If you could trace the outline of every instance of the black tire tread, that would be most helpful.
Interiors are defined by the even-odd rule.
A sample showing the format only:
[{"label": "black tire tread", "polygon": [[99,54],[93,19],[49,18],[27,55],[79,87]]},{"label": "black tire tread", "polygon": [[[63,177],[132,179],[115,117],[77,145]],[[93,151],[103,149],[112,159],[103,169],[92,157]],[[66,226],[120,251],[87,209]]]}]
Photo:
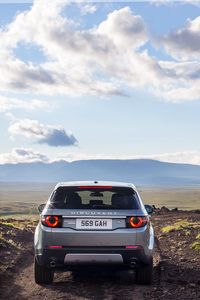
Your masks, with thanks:
[{"label": "black tire tread", "polygon": [[150,262],[147,264],[140,266],[136,271],[136,281],[138,284],[145,285],[150,285],[152,283],[153,279],[153,259],[150,259]]},{"label": "black tire tread", "polygon": [[41,266],[38,264],[36,258],[34,264],[34,268],[35,282],[38,284],[51,284],[53,282],[54,272],[50,269],[46,267],[42,266]]}]

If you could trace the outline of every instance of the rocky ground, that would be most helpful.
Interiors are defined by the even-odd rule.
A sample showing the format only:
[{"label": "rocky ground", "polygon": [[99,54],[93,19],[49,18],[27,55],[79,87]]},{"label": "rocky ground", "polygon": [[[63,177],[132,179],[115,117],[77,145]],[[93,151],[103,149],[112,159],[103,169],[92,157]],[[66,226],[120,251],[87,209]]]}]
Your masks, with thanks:
[{"label": "rocky ground", "polygon": [[34,283],[33,276],[33,234],[36,222],[32,221],[8,219],[0,221],[0,294],[1,299],[21,299],[78,299],[105,299],[109,300],[120,299],[132,299],[136,300],[145,299],[195,299],[200,299],[200,211],[170,211],[166,208],[156,209],[152,219],[156,234],[156,246],[154,262],[154,283],[150,286],[140,286],[135,284],[134,272],[130,271],[119,271],[96,269],[80,271],[75,273],[68,272],[56,274],[54,284],[50,286],[39,286]]}]

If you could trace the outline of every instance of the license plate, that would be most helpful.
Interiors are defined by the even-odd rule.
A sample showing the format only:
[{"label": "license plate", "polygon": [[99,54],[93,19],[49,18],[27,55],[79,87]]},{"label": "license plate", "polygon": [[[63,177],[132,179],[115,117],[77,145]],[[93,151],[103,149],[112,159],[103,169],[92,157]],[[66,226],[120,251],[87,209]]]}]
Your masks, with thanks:
[{"label": "license plate", "polygon": [[87,219],[83,218],[85,219],[76,219],[76,229],[96,229],[98,230],[105,229],[107,230],[112,229],[112,219]]}]

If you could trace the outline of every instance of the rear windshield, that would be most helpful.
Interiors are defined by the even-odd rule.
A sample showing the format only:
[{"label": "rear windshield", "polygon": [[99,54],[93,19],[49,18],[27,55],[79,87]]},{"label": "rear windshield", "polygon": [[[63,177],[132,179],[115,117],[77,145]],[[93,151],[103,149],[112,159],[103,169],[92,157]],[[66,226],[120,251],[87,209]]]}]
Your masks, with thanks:
[{"label": "rear windshield", "polygon": [[50,200],[52,208],[65,209],[139,209],[139,201],[136,193],[132,188],[112,187],[97,188],[95,187],[59,187],[54,191]]}]

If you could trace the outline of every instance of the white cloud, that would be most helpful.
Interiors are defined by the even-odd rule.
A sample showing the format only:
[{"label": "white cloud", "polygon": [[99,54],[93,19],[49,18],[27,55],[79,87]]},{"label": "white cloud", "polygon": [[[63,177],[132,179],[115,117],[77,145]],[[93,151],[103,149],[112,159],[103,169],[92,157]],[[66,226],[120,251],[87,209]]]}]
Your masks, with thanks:
[{"label": "white cloud", "polygon": [[186,5],[190,4],[189,5],[197,6],[195,7],[200,7],[200,3],[199,0],[149,0],[150,4],[157,6],[163,6],[161,5],[170,6]]},{"label": "white cloud", "polygon": [[88,4],[90,3],[84,4],[86,3],[80,3],[79,6],[80,10],[82,15],[91,14],[95,13],[97,9],[95,5],[93,4]]},{"label": "white cloud", "polygon": [[78,152],[71,152],[59,153],[57,158],[53,161],[61,160],[72,161],[80,160],[101,159],[120,159],[124,160],[135,159],[150,159],[174,163],[184,163],[191,164],[200,165],[200,151],[178,151],[180,152],[164,153],[159,154],[139,155],[121,155],[117,156],[111,155],[107,155],[103,153],[94,154],[90,154]]},{"label": "white cloud", "polygon": [[4,164],[9,163],[13,164],[14,163],[22,163],[41,162],[45,162],[45,163],[49,162],[49,160],[47,156],[31,149],[21,148],[15,148],[9,153],[4,153],[0,154],[0,164]]},{"label": "white cloud", "polygon": [[0,164],[11,163],[21,163],[38,162],[42,162],[49,163],[62,160],[68,161],[70,162],[80,160],[106,159],[119,159],[123,160],[134,159],[150,159],[174,163],[184,163],[189,164],[200,165],[200,151],[183,151],[171,153],[167,153],[144,155],[123,155],[119,156],[107,155],[102,153],[94,154],[90,154],[78,152],[72,152],[58,153],[57,156],[52,159],[48,158],[46,155],[29,148],[15,148],[9,153],[4,153],[0,154]]},{"label": "white cloud", "polygon": [[125,7],[119,10],[116,10],[109,14],[106,20],[101,23],[98,28],[97,32],[104,36],[108,37],[114,44],[124,48],[128,48],[133,49],[143,45],[148,39],[146,31],[145,25],[142,18],[138,15],[134,15],[129,7]]},{"label": "white cloud", "polygon": [[[0,34],[0,44],[1,48],[0,55],[1,56],[0,67],[5,76],[0,80],[0,89],[6,90],[13,89],[19,91],[24,91],[39,92],[49,95],[90,94],[99,94],[103,95],[118,94],[122,94],[117,86],[111,82],[104,80],[93,79],[92,72],[89,67],[90,61],[84,59],[85,51],[91,51],[90,41],[93,35],[88,32],[83,32],[75,31],[73,27],[74,23],[70,20],[64,18],[59,14],[62,8],[68,1],[60,1],[48,2],[48,10],[46,1],[35,1],[31,10],[26,12],[20,13],[12,23],[4,30]],[[31,63],[26,63],[15,57],[12,51],[21,41],[36,44],[44,53],[47,59],[45,63],[36,65]]]},{"label": "white cloud", "polygon": [[187,20],[187,21],[184,27],[180,28],[175,31],[171,32],[170,34],[160,38],[160,42],[165,48],[168,53],[172,56],[179,60],[179,59],[188,60],[194,59],[199,61],[200,59],[200,54],[199,56],[200,50],[200,16],[193,20]]},{"label": "white cloud", "polygon": [[170,61],[159,61],[160,65],[168,76],[173,79],[174,77],[174,82],[169,82],[168,85],[163,85],[163,89],[158,90],[153,92],[161,98],[173,102],[180,102],[198,100],[200,99],[200,61],[186,61],[182,62],[182,61],[178,62]]},{"label": "white cloud", "polygon": [[13,109],[22,109],[31,110],[45,108],[49,108],[50,106],[50,104],[48,102],[37,99],[26,100],[22,100],[17,98],[13,98],[5,96],[0,95],[0,112],[4,112],[9,111]]},{"label": "white cloud", "polygon": [[167,162],[180,163],[185,163],[189,164],[200,165],[200,151],[179,151],[181,152],[170,153],[166,153],[149,156],[152,158],[158,160]]},{"label": "white cloud", "polygon": [[[180,62],[169,61],[164,63],[151,56],[145,48],[145,44],[150,40],[149,33],[141,16],[134,14],[129,7],[116,10],[109,14],[106,19],[97,26],[83,31],[72,20],[62,17],[62,8],[69,2],[64,0],[52,1],[48,2],[37,0],[29,11],[20,13],[13,22],[8,25],[6,29],[0,31],[0,69],[4,75],[0,79],[0,90],[5,91],[11,90],[21,92],[41,93],[47,95],[89,95],[107,96],[116,95],[125,96],[127,87],[134,89],[144,89],[159,97],[171,101],[182,102],[182,96],[184,101],[200,99],[198,86],[200,85],[199,72],[193,73],[194,67],[191,63],[187,65],[188,70],[186,74],[180,71]],[[37,46],[43,53],[46,60],[42,63],[26,63],[15,56],[14,51],[20,42]],[[188,28],[176,32],[178,37],[184,35],[187,30],[197,32],[198,22],[194,20],[189,23]],[[189,62],[196,50],[192,52],[187,52]],[[168,37],[164,37],[162,42],[167,45]]]},{"label": "white cloud", "polygon": [[14,119],[8,129],[8,130],[11,135],[11,137],[14,137],[20,135],[25,137],[30,140],[34,140],[38,143],[43,144],[47,144],[50,146],[64,146],[77,145],[77,141],[73,134],[70,131],[66,132],[62,127],[58,126],[47,126],[38,122],[37,120],[23,119],[24,120]]}]

